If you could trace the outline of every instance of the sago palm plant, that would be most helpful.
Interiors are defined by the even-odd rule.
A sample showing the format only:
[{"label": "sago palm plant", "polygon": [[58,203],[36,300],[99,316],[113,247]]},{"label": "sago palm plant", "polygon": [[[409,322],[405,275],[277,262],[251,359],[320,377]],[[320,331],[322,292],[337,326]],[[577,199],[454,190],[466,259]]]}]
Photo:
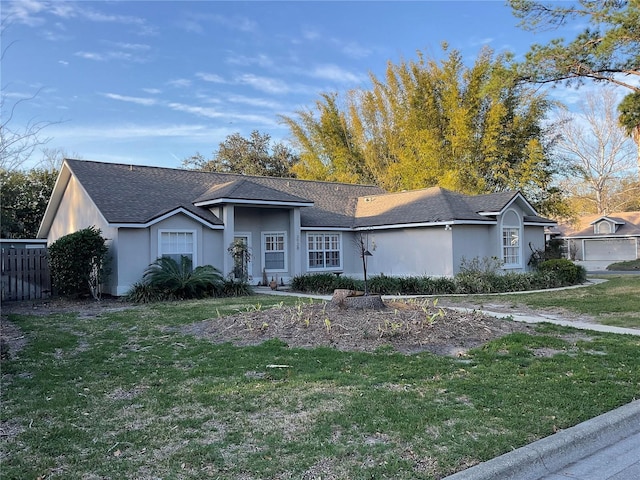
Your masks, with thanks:
[{"label": "sago palm plant", "polygon": [[144,283],[161,292],[170,298],[184,299],[191,298],[201,298],[221,286],[223,282],[222,272],[210,265],[200,266],[193,269],[191,260],[187,256],[182,256],[180,262],[168,257],[160,257],[145,270],[143,277]]}]

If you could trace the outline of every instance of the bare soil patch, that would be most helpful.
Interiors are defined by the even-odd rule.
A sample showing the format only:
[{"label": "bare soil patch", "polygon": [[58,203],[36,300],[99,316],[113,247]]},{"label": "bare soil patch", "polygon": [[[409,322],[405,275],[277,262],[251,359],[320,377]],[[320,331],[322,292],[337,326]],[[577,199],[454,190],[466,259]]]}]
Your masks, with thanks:
[{"label": "bare soil patch", "polygon": [[426,351],[441,355],[464,356],[468,350],[513,332],[533,332],[533,326],[506,320],[501,320],[473,311],[463,312],[434,306],[426,301],[387,301],[383,310],[369,310],[341,309],[326,303],[302,304],[292,307],[287,306],[242,312],[229,316],[206,320],[181,328],[182,332],[206,338],[215,343],[230,342],[237,346],[256,345],[270,339],[280,339],[291,347],[310,348],[323,346],[345,351],[374,351],[382,347],[388,346],[399,352],[408,354]]},{"label": "bare soil patch", "polygon": [[[464,356],[468,350],[513,332],[533,332],[533,327],[527,324],[494,318],[473,310],[462,311],[434,305],[430,300],[386,301],[384,310],[363,310],[338,308],[328,303],[301,303],[296,306],[287,306],[264,309],[253,309],[228,316],[210,319],[185,326],[180,331],[220,343],[230,342],[238,346],[255,345],[270,339],[278,338],[292,347],[311,348],[325,346],[344,351],[374,351],[385,345],[405,354],[427,351],[441,355]],[[3,305],[1,322],[2,340],[11,357],[24,346],[26,340],[17,327],[7,320],[7,314],[48,315],[76,312],[83,318],[97,317],[104,313],[142,307],[117,298],[105,298],[100,301],[86,300],[56,300],[37,302],[14,302]],[[463,306],[458,303],[451,306]]]}]

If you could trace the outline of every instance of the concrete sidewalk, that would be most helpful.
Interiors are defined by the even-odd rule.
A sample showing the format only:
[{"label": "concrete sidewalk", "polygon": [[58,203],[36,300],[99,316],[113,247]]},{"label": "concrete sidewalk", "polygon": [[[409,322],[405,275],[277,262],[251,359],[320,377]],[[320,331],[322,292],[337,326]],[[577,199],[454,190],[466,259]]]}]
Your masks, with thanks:
[{"label": "concrete sidewalk", "polygon": [[447,477],[443,480],[636,480],[640,479],[640,399],[619,408],[498,457]]}]

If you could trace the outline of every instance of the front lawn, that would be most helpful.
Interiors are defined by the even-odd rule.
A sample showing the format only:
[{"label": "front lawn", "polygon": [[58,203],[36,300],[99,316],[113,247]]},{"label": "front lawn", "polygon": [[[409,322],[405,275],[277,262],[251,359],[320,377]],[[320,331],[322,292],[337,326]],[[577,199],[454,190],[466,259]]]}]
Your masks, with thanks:
[{"label": "front lawn", "polygon": [[[615,326],[640,329],[640,275],[607,275],[602,277],[607,282],[582,288],[559,290],[531,293],[465,297],[465,301],[471,301],[480,305],[488,303],[498,303],[511,304],[515,310],[521,304],[536,308],[549,308],[558,307],[575,313],[588,315],[598,323]],[[455,302],[456,298],[451,297],[449,301]]]},{"label": "front lawn", "polygon": [[27,344],[2,365],[1,455],[3,479],[43,478],[86,479],[111,478],[233,479],[320,478],[359,479],[372,478],[437,479],[623,405],[640,396],[640,337],[603,334],[539,324],[531,333],[515,332],[455,358],[424,352],[405,356],[385,346],[372,353],[319,348],[293,348],[275,338],[257,346],[235,347],[231,343],[219,344],[189,334],[186,326],[239,311],[265,310],[282,302],[297,307],[299,299],[262,296],[245,299],[216,299],[151,305],[97,314],[10,315],[9,320],[20,328]]}]

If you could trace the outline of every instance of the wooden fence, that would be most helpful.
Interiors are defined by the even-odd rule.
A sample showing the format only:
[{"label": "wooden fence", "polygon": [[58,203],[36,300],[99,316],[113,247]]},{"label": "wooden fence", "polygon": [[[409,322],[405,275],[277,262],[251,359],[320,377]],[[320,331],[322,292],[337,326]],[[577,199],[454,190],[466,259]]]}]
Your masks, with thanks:
[{"label": "wooden fence", "polygon": [[50,273],[47,258],[47,248],[27,249],[2,248],[1,259],[1,279],[0,284],[2,301],[23,300],[32,300],[49,298],[51,291]]}]

